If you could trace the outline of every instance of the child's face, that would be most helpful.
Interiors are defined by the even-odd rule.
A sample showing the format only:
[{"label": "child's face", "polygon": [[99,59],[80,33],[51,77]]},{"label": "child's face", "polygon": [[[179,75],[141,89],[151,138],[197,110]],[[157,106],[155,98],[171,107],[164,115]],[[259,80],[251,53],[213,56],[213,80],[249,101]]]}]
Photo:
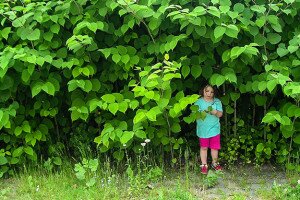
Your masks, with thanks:
[{"label": "child's face", "polygon": [[204,93],[204,98],[207,99],[212,99],[214,96],[214,89],[212,87],[208,86],[209,87],[205,87],[204,90],[203,95]]}]

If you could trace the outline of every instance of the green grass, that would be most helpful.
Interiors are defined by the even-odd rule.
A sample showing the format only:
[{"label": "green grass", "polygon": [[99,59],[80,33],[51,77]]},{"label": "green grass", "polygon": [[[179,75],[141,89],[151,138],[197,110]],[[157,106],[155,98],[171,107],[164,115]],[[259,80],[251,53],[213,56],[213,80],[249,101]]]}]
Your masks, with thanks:
[{"label": "green grass", "polygon": [[130,187],[126,178],[121,176],[117,176],[109,182],[99,178],[94,186],[90,187],[86,187],[84,182],[77,180],[76,177],[70,174],[60,173],[45,175],[38,173],[34,173],[30,175],[23,174],[18,178],[13,178],[2,181],[5,183],[0,185],[0,199],[14,199],[18,200],[39,199],[63,199],[67,200],[82,199],[171,199],[196,199],[178,180],[175,184],[163,181],[151,185],[154,185],[143,188],[137,188],[138,192],[131,192],[129,188]]},{"label": "green grass", "polygon": [[88,188],[83,184],[77,181],[75,176],[62,173],[58,174],[45,175],[37,173],[29,175],[23,175],[17,178],[10,179],[5,188],[7,191],[2,198],[13,199],[62,199],[79,199],[83,197],[86,199],[100,199],[98,197],[100,193],[105,197],[107,195],[118,196],[114,195],[119,193],[111,190],[118,187],[110,187],[110,192],[105,192],[106,188],[96,185],[94,187]]},{"label": "green grass", "polygon": [[[95,184],[89,188],[86,185],[87,180],[80,180],[75,176],[75,172],[71,165],[57,172],[50,173],[42,169],[38,169],[35,171],[25,171],[11,178],[1,180],[0,189],[0,199],[14,199],[18,200],[39,199],[62,199],[66,200],[89,199],[146,199],[155,200],[174,199],[183,200],[206,199],[273,199],[272,194],[280,189],[276,191],[272,188],[274,177],[280,181],[284,175],[282,171],[258,171],[252,167],[244,167],[239,169],[225,170],[224,175],[218,175],[212,174],[211,178],[200,174],[198,170],[194,168],[190,169],[180,168],[165,169],[160,175],[154,173],[150,170],[142,170],[138,174],[138,170],[134,170],[134,175],[130,180],[125,170],[123,173],[117,172],[109,168],[99,167],[97,171],[93,176],[95,179]],[[254,187],[252,183],[260,185]],[[209,185],[207,181],[211,181]]]}]

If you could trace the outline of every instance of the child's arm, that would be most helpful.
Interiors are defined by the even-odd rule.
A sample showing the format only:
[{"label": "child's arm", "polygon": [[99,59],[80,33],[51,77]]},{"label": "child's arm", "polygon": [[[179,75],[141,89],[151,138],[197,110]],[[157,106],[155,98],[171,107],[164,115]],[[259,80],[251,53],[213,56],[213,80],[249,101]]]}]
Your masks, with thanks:
[{"label": "child's arm", "polygon": [[221,116],[222,118],[223,112],[222,111],[214,110],[210,112],[211,114],[216,116],[220,118]]},{"label": "child's arm", "polygon": [[220,100],[216,100],[215,105],[216,103],[216,109],[211,111],[210,113],[213,115],[217,116],[218,118],[222,117],[223,113],[222,104]]}]

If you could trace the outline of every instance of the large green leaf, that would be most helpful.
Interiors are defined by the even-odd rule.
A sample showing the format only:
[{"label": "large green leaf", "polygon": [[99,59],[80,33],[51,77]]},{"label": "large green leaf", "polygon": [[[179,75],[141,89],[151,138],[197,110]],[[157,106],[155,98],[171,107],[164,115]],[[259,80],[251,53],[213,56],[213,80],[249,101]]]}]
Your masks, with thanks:
[{"label": "large green leaf", "polygon": [[263,143],[259,143],[256,148],[257,153],[258,152],[262,152],[264,148],[264,144]]},{"label": "large green leaf", "polygon": [[134,132],[132,131],[124,131],[124,132],[121,138],[120,139],[120,140],[122,144],[126,144],[127,142],[133,138],[134,134]]},{"label": "large green leaf", "polygon": [[271,80],[267,82],[267,89],[270,91],[268,92],[272,92],[276,86],[277,85],[277,81],[275,80]]},{"label": "large green leaf", "polygon": [[201,75],[202,71],[202,67],[199,65],[193,65],[191,71],[192,76],[195,78],[199,77]]},{"label": "large green leaf", "polygon": [[258,87],[259,91],[262,92],[267,88],[267,84],[266,81],[261,81],[263,82],[259,82]]},{"label": "large green leaf", "polygon": [[89,80],[84,80],[84,91],[86,92],[90,92],[93,88],[92,82]]},{"label": "large green leaf", "polygon": [[117,159],[119,161],[121,161],[124,157],[125,153],[124,155],[124,151],[116,151],[113,153],[113,157]]},{"label": "large green leaf", "polygon": [[58,34],[60,29],[60,28],[59,24],[52,24],[54,25],[50,26],[50,29],[52,33]]},{"label": "large green leaf", "polygon": [[23,151],[23,147],[19,147],[13,151],[12,154],[13,157],[20,157],[22,155]]},{"label": "large green leaf", "polygon": [[197,6],[197,8],[196,6],[192,12],[197,14],[199,16],[200,15],[204,15],[206,13],[206,9],[205,8],[201,6]]},{"label": "large green leaf", "polygon": [[281,40],[281,36],[277,33],[268,33],[267,36],[268,41],[272,44],[276,44],[280,42]]},{"label": "large green leaf", "polygon": [[96,92],[100,90],[101,86],[101,84],[99,80],[97,79],[92,79],[91,81],[92,87],[92,91],[96,91]]},{"label": "large green leaf", "polygon": [[32,148],[29,146],[28,146],[24,148],[24,152],[27,154],[32,156],[34,152]]},{"label": "large green leaf", "polygon": [[157,115],[155,111],[154,110],[150,110],[146,112],[146,114],[147,118],[151,121],[156,121],[156,115]]},{"label": "large green leaf", "polygon": [[146,137],[146,132],[142,130],[137,130],[134,132],[136,136],[142,139],[145,139]]},{"label": "large green leaf", "polygon": [[184,65],[181,69],[181,73],[184,78],[186,78],[190,72],[190,67],[185,65],[185,67]]},{"label": "large green leaf", "polygon": [[257,34],[256,36],[255,34],[254,41],[254,42],[261,46],[265,45],[267,41],[267,40],[263,35],[259,34]]},{"label": "large green leaf", "polygon": [[239,93],[231,92],[230,95],[232,101],[235,101],[239,99],[240,98],[240,94]]},{"label": "large green leaf", "polygon": [[112,103],[110,104],[109,104],[108,108],[111,113],[115,115],[116,113],[119,109],[119,104],[117,103]]},{"label": "large green leaf", "polygon": [[101,97],[105,102],[110,103],[114,103],[115,101],[115,96],[111,94],[106,94]]},{"label": "large green leaf", "polygon": [[297,136],[293,138],[293,141],[297,144],[299,145],[300,143],[300,134],[297,135]]},{"label": "large green leaf", "polygon": [[142,111],[138,113],[137,113],[133,120],[134,124],[136,124],[140,122],[141,122],[146,119],[146,114]]},{"label": "large green leaf", "polygon": [[172,132],[177,133],[181,131],[181,127],[179,123],[174,123],[171,127]]},{"label": "large green leaf", "polygon": [[214,34],[215,38],[219,38],[223,36],[226,30],[226,27],[221,26],[217,26],[214,30]]},{"label": "large green leaf", "polygon": [[62,165],[62,159],[59,157],[55,157],[54,156],[53,161],[54,164],[59,166]]},{"label": "large green leaf", "polygon": [[115,63],[117,63],[121,60],[121,56],[118,54],[113,54],[112,59]]},{"label": "large green leaf", "polygon": [[155,94],[154,91],[149,91],[145,93],[145,97],[147,97],[149,99],[153,99]]},{"label": "large green leaf", "polygon": [[32,94],[32,97],[36,96],[42,89],[44,84],[42,82],[38,81],[38,82],[33,83],[31,90]]},{"label": "large green leaf", "polygon": [[229,56],[233,59],[235,59],[242,54],[245,50],[245,48],[243,47],[235,47],[233,48],[232,48],[230,53],[232,54]]},{"label": "large green leaf", "polygon": [[219,86],[222,85],[225,81],[225,77],[221,75],[220,75],[216,78],[215,83],[218,87]]},{"label": "large green leaf", "polygon": [[12,23],[13,26],[16,27],[20,27],[24,25],[26,21],[26,18],[22,17],[18,17],[20,18],[16,18]]},{"label": "large green leaf", "polygon": [[234,10],[240,13],[244,11],[245,7],[244,4],[240,3],[236,3],[233,8]]},{"label": "large green leaf", "polygon": [[1,33],[2,37],[6,39],[7,41],[8,37],[8,36],[11,31],[11,27],[5,27],[5,28],[1,30]]},{"label": "large green leaf", "polygon": [[204,36],[207,32],[207,30],[206,26],[198,26],[194,27],[194,29],[199,36]]},{"label": "large green leaf", "polygon": [[294,46],[295,45],[290,45],[289,47],[288,45],[288,50],[291,54],[292,53],[296,52],[299,48],[299,46],[298,45]]},{"label": "large green leaf", "polygon": [[4,165],[8,163],[8,161],[6,157],[2,156],[0,156],[0,165]]},{"label": "large green leaf", "polygon": [[281,125],[280,128],[281,131],[283,136],[285,137],[283,138],[290,138],[294,133],[294,127],[291,125]]},{"label": "large green leaf", "polygon": [[284,47],[279,47],[278,49],[277,47],[277,52],[280,57],[282,57],[288,54],[289,52],[289,50]]},{"label": "large green leaf", "polygon": [[255,100],[258,106],[264,106],[266,104],[267,98],[266,96],[262,96],[257,94],[255,97]]},{"label": "large green leaf", "polygon": [[30,133],[31,132],[31,128],[29,123],[26,121],[25,121],[22,126],[22,128],[25,132]]},{"label": "large green leaf", "polygon": [[0,122],[2,118],[4,114],[4,113],[0,108]]},{"label": "large green leaf", "polygon": [[237,38],[238,33],[239,31],[238,27],[232,24],[230,25],[228,25],[225,32],[226,35],[233,38]]},{"label": "large green leaf", "polygon": [[219,9],[214,6],[208,6],[208,8],[207,12],[214,16],[218,17],[219,19],[220,17],[220,13]]},{"label": "large green leaf", "polygon": [[118,108],[119,111],[123,113],[125,113],[128,108],[128,103],[124,101],[122,102],[120,102]]},{"label": "large green leaf", "polygon": [[40,30],[39,29],[35,29],[33,30],[27,35],[27,39],[31,41],[38,40],[40,37]]},{"label": "large green leaf", "polygon": [[42,87],[43,90],[47,93],[53,96],[55,92],[55,86],[50,82],[46,82]]},{"label": "large green leaf", "polygon": [[252,10],[259,13],[263,13],[266,12],[266,9],[264,5],[254,5],[250,7],[251,9]]},{"label": "large green leaf", "polygon": [[24,82],[28,82],[30,78],[30,74],[27,69],[24,69],[22,72],[22,73],[21,77]]}]

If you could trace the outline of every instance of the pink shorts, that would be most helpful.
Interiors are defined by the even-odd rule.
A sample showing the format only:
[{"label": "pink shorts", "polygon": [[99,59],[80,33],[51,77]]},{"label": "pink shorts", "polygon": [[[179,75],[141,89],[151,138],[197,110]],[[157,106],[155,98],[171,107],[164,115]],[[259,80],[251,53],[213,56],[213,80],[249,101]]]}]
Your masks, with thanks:
[{"label": "pink shorts", "polygon": [[210,138],[199,138],[199,143],[200,147],[207,147],[213,149],[219,150],[221,148],[220,141],[220,134],[219,134],[215,136]]}]

